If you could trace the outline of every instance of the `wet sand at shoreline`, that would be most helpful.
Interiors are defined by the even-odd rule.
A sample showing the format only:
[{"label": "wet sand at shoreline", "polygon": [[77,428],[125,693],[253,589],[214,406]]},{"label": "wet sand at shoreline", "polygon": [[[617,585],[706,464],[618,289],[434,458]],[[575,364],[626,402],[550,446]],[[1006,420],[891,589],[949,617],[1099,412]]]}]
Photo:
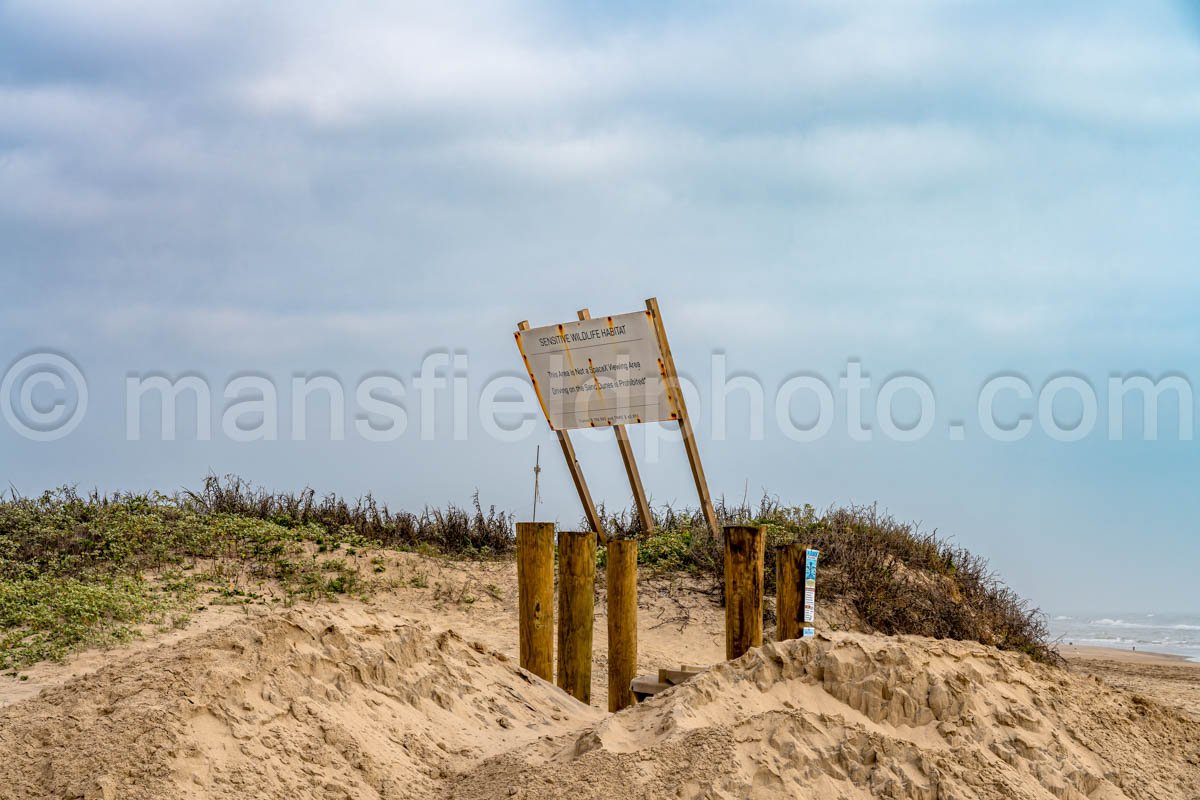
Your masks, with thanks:
[{"label": "wet sand at shoreline", "polygon": [[1071,669],[1077,673],[1097,676],[1110,685],[1154,699],[1200,719],[1200,664],[1177,655],[1086,646],[1061,646],[1059,651],[1067,660]]}]

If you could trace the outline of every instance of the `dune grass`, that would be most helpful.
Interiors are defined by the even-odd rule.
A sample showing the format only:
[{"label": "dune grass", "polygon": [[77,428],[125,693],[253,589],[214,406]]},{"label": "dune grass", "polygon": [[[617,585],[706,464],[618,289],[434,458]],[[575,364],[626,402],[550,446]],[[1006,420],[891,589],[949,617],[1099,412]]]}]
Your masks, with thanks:
[{"label": "dune grass", "polygon": [[[884,634],[910,634],[974,641],[1024,653],[1046,663],[1060,660],[1050,641],[1044,615],[1004,584],[983,558],[913,524],[900,522],[873,506],[837,507],[820,514],[811,506],[788,506],[767,495],[757,505],[716,503],[720,523],[764,525],[767,535],[765,574],[766,594],[775,593],[775,547],[790,543],[808,544],[820,550],[818,587],[821,598],[846,599],[865,623]],[[687,570],[709,577],[716,591],[723,585],[723,542],[710,534],[699,510],[654,509],[655,533],[646,538],[635,515],[626,511],[605,515],[605,527],[611,535],[639,537],[639,564],[664,571]]]},{"label": "dune grass", "polygon": [[[173,494],[80,494],[70,488],[0,501],[0,670],[17,670],[41,660],[60,658],[75,648],[126,641],[144,623],[172,624],[201,602],[257,602],[252,587],[269,582],[288,601],[365,594],[372,590],[372,580],[340,556],[373,549],[414,550],[460,558],[489,558],[510,555],[514,545],[514,517],[474,501],[471,508],[427,508],[418,513],[392,511],[369,496],[350,502],[332,495],[270,493],[233,476],[222,481],[211,475],[200,489]],[[1055,661],[1042,616],[1000,582],[981,558],[868,507],[838,508],[819,515],[811,506],[794,507],[766,498],[757,506],[719,504],[722,522],[764,524],[771,545],[797,541],[821,548],[821,597],[846,599],[866,623],[884,633],[910,633],[977,641]],[[609,535],[640,537],[639,561],[647,570],[688,571],[711,578],[719,591],[722,562],[721,540],[710,533],[698,511],[656,508],[654,534],[646,537],[628,512],[604,515]],[[768,546],[767,593],[773,592],[774,554]]]}]

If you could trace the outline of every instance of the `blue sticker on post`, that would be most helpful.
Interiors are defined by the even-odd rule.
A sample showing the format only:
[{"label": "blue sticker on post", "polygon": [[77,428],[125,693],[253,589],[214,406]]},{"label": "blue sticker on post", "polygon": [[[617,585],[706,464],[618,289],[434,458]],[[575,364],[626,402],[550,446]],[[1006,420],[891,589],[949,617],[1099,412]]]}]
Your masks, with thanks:
[{"label": "blue sticker on post", "polygon": [[804,627],[802,631],[802,638],[813,637],[815,636],[815,628],[811,627]]},{"label": "blue sticker on post", "polygon": [[807,549],[805,553],[805,576],[806,586],[808,581],[815,581],[817,564],[819,555],[819,551],[814,549]]}]

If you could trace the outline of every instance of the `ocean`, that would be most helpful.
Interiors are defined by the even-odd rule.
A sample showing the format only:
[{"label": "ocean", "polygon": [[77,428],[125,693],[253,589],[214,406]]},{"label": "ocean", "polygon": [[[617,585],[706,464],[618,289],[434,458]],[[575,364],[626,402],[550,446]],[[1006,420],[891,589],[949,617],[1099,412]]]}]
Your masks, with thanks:
[{"label": "ocean", "polygon": [[1125,650],[1133,648],[1145,651],[1181,655],[1200,663],[1200,614],[1160,613],[1096,613],[1092,614],[1049,614],[1048,619],[1052,637],[1058,638],[1064,644],[1110,647]]}]

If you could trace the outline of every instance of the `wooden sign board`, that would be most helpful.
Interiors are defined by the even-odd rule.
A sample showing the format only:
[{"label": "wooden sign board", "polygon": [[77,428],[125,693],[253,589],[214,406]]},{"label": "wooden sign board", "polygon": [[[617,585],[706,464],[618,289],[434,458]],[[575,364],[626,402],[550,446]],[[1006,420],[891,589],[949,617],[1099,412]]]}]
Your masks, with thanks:
[{"label": "wooden sign board", "polygon": [[663,358],[653,317],[649,310],[593,319],[585,319],[515,332],[517,342],[544,414],[552,429],[563,430],[679,420],[681,413],[673,393],[669,391]]},{"label": "wooden sign board", "polygon": [[603,543],[608,540],[568,434],[571,429],[612,426],[639,511],[643,531],[653,530],[653,520],[624,426],[628,424],[677,421],[706,522],[714,535],[721,531],[701,463],[696,437],[690,423],[680,381],[656,298],[649,298],[643,311],[593,319],[587,309],[580,309],[577,320],[533,329],[526,320],[518,324],[514,336],[547,422],[557,435],[587,519]]}]

